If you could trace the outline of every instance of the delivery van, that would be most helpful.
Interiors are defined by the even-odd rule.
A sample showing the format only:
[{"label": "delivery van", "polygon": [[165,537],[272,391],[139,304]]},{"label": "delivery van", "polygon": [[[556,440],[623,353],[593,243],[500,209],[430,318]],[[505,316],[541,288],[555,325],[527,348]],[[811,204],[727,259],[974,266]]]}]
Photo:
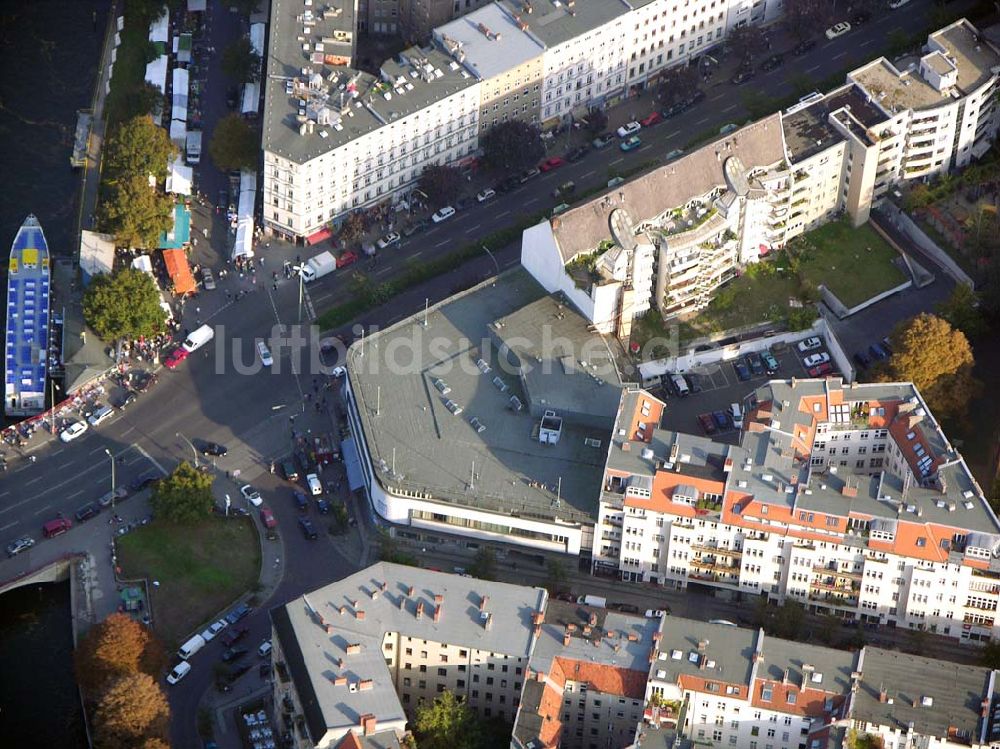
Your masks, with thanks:
[{"label": "delivery van", "polygon": [[182,348],[190,353],[200,348],[208,342],[214,337],[214,329],[208,325],[204,325],[191,332],[182,344]]},{"label": "delivery van", "polygon": [[182,645],[178,650],[178,654],[182,659],[187,660],[206,645],[206,641],[200,634],[194,636]]}]

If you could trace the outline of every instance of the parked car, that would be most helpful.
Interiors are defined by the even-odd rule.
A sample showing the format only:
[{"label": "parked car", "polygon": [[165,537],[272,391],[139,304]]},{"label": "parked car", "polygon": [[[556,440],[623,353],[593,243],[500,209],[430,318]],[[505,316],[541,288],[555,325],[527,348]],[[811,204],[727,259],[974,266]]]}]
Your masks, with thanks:
[{"label": "parked car", "polygon": [[793,50],[793,55],[798,56],[804,55],[816,46],[816,39],[805,39],[798,44]]},{"label": "parked car", "polygon": [[482,203],[492,198],[496,195],[496,191],[491,188],[487,188],[477,193],[476,197],[478,202]]},{"label": "parked car", "polygon": [[272,511],[266,507],[261,507],[260,514],[261,521],[265,528],[272,529],[277,526],[277,522]]},{"label": "parked car", "polygon": [[219,620],[214,622],[201,633],[201,637],[207,642],[212,640],[228,626],[228,621],[224,619]]},{"label": "parked car", "polygon": [[880,343],[874,343],[870,345],[869,350],[873,357],[878,360],[884,360],[889,358],[889,353],[882,347]]},{"label": "parked car", "polygon": [[555,198],[564,197],[571,194],[575,191],[576,187],[575,183],[571,180],[566,182],[554,189],[552,195]]},{"label": "parked car", "polygon": [[256,342],[256,350],[260,359],[262,364],[267,367],[273,366],[273,357],[270,350],[265,341],[260,340]]},{"label": "parked car", "polygon": [[348,250],[337,257],[336,262],[336,266],[338,269],[350,266],[359,259],[359,255],[354,250]]},{"label": "parked car", "polygon": [[798,342],[798,349],[800,352],[804,352],[819,348],[822,346],[822,340],[817,337],[811,337]]},{"label": "parked car", "polygon": [[311,473],[306,476],[306,483],[312,496],[318,496],[322,494],[322,485],[317,475],[313,473]]},{"label": "parked car", "polygon": [[214,442],[206,441],[201,443],[201,448],[200,452],[204,455],[208,456],[219,457],[226,456],[228,452],[226,446]]},{"label": "parked car", "polygon": [[76,510],[75,517],[78,522],[84,522],[98,515],[100,511],[100,507],[96,502],[91,502]]},{"label": "parked car", "polygon": [[859,351],[853,354],[853,360],[857,365],[860,370],[866,370],[869,366],[871,362],[868,356],[863,352]]},{"label": "parked car", "polygon": [[637,136],[633,135],[622,141],[619,145],[621,151],[626,152],[639,148],[641,144],[641,139]]},{"label": "parked car", "polygon": [[663,118],[660,112],[654,111],[641,120],[640,123],[643,127],[651,127],[663,121]]},{"label": "parked car", "polygon": [[803,359],[803,363],[806,368],[814,367],[820,364],[831,361],[828,353],[824,352],[819,353],[811,354]]},{"label": "parked car", "polygon": [[750,379],[751,375],[750,371],[744,363],[738,359],[733,362],[733,366],[737,376],[740,381],[746,381]]},{"label": "parked car", "polygon": [[608,132],[606,132],[594,138],[591,142],[592,146],[596,149],[602,149],[609,145],[614,139],[614,135]]},{"label": "parked car", "polygon": [[128,493],[133,494],[143,490],[151,485],[160,478],[160,473],[155,470],[152,469],[145,471],[130,482],[127,486]]},{"label": "parked car", "polygon": [[236,623],[249,614],[253,610],[250,606],[244,603],[241,603],[236,607],[225,617],[227,622],[231,625]]},{"label": "parked car", "polygon": [[764,350],[760,354],[768,374],[772,374],[776,372],[781,368],[777,360],[770,351]]},{"label": "parked car", "polygon": [[590,150],[588,144],[583,144],[576,148],[571,150],[565,155],[565,159],[570,162],[576,162],[583,158]]},{"label": "parked car", "polygon": [[731,83],[735,85],[740,85],[747,82],[755,76],[755,72],[753,68],[749,66],[744,66],[738,70],[731,80]]},{"label": "parked car", "polygon": [[117,406],[120,410],[124,410],[127,406],[133,404],[137,399],[137,393],[133,390],[129,389],[124,391],[121,397],[118,401]]},{"label": "parked car", "polygon": [[456,211],[454,207],[450,206],[446,206],[433,213],[431,219],[433,223],[440,223],[455,215]]},{"label": "parked car", "polygon": [[724,410],[719,410],[712,412],[712,418],[718,429],[724,431],[730,429],[732,425],[728,415]]},{"label": "parked car", "polygon": [[851,25],[847,22],[839,22],[825,31],[826,38],[831,40],[843,35],[851,30]]},{"label": "parked car", "polygon": [[832,366],[829,362],[825,362],[807,370],[810,377],[820,377],[832,372]]},{"label": "parked car", "polygon": [[306,496],[302,491],[295,490],[293,493],[293,501],[299,512],[306,512],[308,509],[308,501]]},{"label": "parked car", "polygon": [[44,538],[52,538],[61,535],[66,532],[72,527],[72,523],[68,519],[61,516],[61,515],[45,523],[42,528]]},{"label": "parked car", "polygon": [[703,430],[706,434],[711,435],[716,432],[716,426],[711,414],[699,414],[698,420]]},{"label": "parked car", "polygon": [[95,410],[87,417],[87,420],[90,425],[95,427],[113,416],[114,410],[109,406],[96,404],[97,406]]},{"label": "parked car", "polygon": [[164,361],[164,366],[169,369],[174,369],[189,356],[189,352],[182,347],[178,347],[169,354]]},{"label": "parked car", "polygon": [[167,683],[171,685],[175,685],[187,675],[191,670],[191,664],[186,661],[180,661],[171,671],[166,678]]},{"label": "parked car", "polygon": [[80,421],[73,421],[61,431],[60,436],[61,441],[68,443],[82,436],[87,430],[87,423]]},{"label": "parked car", "polygon": [[320,514],[324,515],[329,514],[332,508],[329,502],[326,499],[320,498],[316,500],[317,509]]},{"label": "parked car", "polygon": [[889,338],[890,337],[886,336],[881,339],[881,344],[883,349],[890,355],[893,353],[893,348]]},{"label": "parked car", "polygon": [[297,481],[299,477],[299,473],[294,462],[289,458],[281,460],[280,465],[282,474],[286,480],[293,482]]},{"label": "parked car", "polygon": [[259,492],[259,491],[249,484],[246,484],[239,489],[244,499],[254,506],[259,508],[263,503],[263,501]]},{"label": "parked car", "polygon": [[221,660],[226,663],[234,662],[245,655],[248,651],[244,648],[229,648],[224,651],[221,657]]},{"label": "parked car", "polygon": [[782,66],[784,62],[784,56],[780,54],[776,54],[767,58],[761,65],[761,71],[766,72],[772,71]]},{"label": "parked car", "polygon": [[539,171],[545,173],[556,169],[568,163],[562,157],[556,156],[546,158],[539,166]]},{"label": "parked car", "polygon": [[385,249],[399,243],[401,240],[400,234],[394,231],[386,234],[377,241],[377,247],[380,249]]},{"label": "parked car", "polygon": [[764,375],[765,369],[762,359],[759,354],[755,352],[751,352],[745,355],[746,362],[754,376]]},{"label": "parked car", "polygon": [[315,540],[318,538],[318,534],[314,525],[308,517],[299,517],[298,520],[299,525],[306,539],[311,540]]},{"label": "parked car", "polygon": [[260,657],[266,657],[270,654],[272,649],[272,645],[270,640],[264,640],[258,648],[257,652]]},{"label": "parked car", "polygon": [[540,172],[539,168],[531,168],[522,173],[519,178],[519,183],[523,184],[535,177],[539,176]]},{"label": "parked car", "polygon": [[668,162],[680,157],[684,153],[684,149],[674,149],[666,154],[665,159]]},{"label": "parked car", "polygon": [[428,222],[424,219],[422,219],[409,225],[402,230],[403,237],[410,237],[423,230],[428,226]]},{"label": "parked car", "polygon": [[735,123],[728,123],[720,128],[719,133],[721,135],[725,135],[735,131],[740,127]]},{"label": "parked car", "polygon": [[35,540],[29,536],[23,536],[6,545],[6,552],[8,557],[12,557],[30,548],[35,545]]},{"label": "parked car", "polygon": [[216,283],[212,271],[206,267],[201,268],[202,286],[206,291],[210,291],[216,289]]},{"label": "parked car", "polygon": [[637,121],[631,121],[620,127],[616,131],[619,138],[625,139],[641,130],[641,124]]},{"label": "parked car", "polygon": [[246,627],[235,627],[228,630],[221,636],[220,640],[225,647],[232,647],[237,642],[247,635],[249,631]]}]

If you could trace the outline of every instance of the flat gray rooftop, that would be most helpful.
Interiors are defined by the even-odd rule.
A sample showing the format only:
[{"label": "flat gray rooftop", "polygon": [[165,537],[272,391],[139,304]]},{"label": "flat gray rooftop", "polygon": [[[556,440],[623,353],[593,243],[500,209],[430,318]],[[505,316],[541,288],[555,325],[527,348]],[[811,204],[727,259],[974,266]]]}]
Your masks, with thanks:
[{"label": "flat gray rooftop", "polygon": [[[381,485],[395,491],[420,493],[432,501],[476,507],[492,512],[592,523],[596,510],[612,414],[605,429],[585,426],[566,416],[558,444],[541,444],[538,439],[540,419],[531,415],[529,399],[518,375],[497,355],[490,327],[533,304],[563,315],[558,326],[561,338],[573,337],[579,350],[597,334],[588,333],[585,319],[552,297],[522,268],[503,273],[494,284],[486,283],[431,308],[427,317],[420,313],[351,347],[347,359],[348,376],[356,399],[369,452]],[[545,331],[517,325],[505,329],[525,339],[523,345],[532,348]],[[617,392],[618,386],[609,382],[602,387]],[[581,373],[569,377],[581,377],[593,385],[590,377]]]},{"label": "flat gray rooftop", "polygon": [[932,45],[939,45],[946,54],[951,57],[958,70],[958,86],[967,93],[982,85],[993,74],[996,67],[1000,65],[1000,54],[988,39],[964,18],[943,29],[932,34],[929,39]]},{"label": "flat gray rooftop", "polygon": [[[749,686],[754,654],[761,631],[670,616],[663,618],[662,634],[659,646],[659,655],[652,667],[652,676],[658,680],[676,683],[679,676],[691,676],[703,679],[714,679],[736,685],[741,684]],[[699,644],[704,644],[700,651]]]},{"label": "flat gray rooftop", "polygon": [[800,162],[826,149],[844,137],[828,122],[829,112],[825,99],[791,114],[783,115],[781,119],[786,147],[791,163]]},{"label": "flat gray rooftop", "polygon": [[534,35],[547,47],[551,48],[571,39],[582,36],[612,20],[627,13],[630,9],[623,0],[576,0],[572,3],[559,0],[501,0],[500,4],[511,14],[527,24],[530,32]]},{"label": "flat gray rooftop", "polygon": [[435,29],[434,36],[449,48],[457,44],[457,49],[464,57],[463,64],[474,72],[481,79],[487,79],[503,73],[540,56],[544,50],[543,45],[533,36],[521,30],[507,11],[497,3],[492,3]]}]

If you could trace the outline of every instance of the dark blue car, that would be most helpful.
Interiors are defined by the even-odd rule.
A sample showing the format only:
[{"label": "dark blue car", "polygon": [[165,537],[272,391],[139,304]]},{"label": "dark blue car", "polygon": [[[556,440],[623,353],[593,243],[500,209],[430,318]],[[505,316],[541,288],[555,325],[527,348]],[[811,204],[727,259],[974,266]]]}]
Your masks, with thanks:
[{"label": "dark blue car", "polygon": [[747,381],[752,377],[749,369],[743,361],[737,359],[732,363],[737,376],[740,381]]},{"label": "dark blue car", "polygon": [[235,624],[250,613],[251,609],[247,604],[240,604],[230,612],[226,617],[226,621],[231,625]]},{"label": "dark blue car", "polygon": [[730,423],[727,414],[722,410],[712,412],[712,417],[715,423],[720,430],[726,430],[730,428]]}]

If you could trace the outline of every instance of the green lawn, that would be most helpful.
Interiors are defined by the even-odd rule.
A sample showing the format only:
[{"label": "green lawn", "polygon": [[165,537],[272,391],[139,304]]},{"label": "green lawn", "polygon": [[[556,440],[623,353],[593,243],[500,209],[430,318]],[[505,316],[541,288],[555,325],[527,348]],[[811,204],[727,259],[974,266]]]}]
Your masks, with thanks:
[{"label": "green lawn", "polygon": [[893,261],[900,256],[868,223],[856,228],[852,227],[846,220],[829,223],[793,241],[791,251],[798,256],[800,273],[803,279],[814,285],[824,284],[848,309],[878,294],[904,283],[908,277]]},{"label": "green lawn", "polygon": [[169,648],[183,641],[194,630],[227,606],[258,582],[260,567],[260,547],[251,518],[228,519],[213,517],[203,523],[192,526],[183,526],[157,521],[119,539],[119,561],[125,578],[146,578],[160,582],[158,587],[151,587],[154,626]]}]

